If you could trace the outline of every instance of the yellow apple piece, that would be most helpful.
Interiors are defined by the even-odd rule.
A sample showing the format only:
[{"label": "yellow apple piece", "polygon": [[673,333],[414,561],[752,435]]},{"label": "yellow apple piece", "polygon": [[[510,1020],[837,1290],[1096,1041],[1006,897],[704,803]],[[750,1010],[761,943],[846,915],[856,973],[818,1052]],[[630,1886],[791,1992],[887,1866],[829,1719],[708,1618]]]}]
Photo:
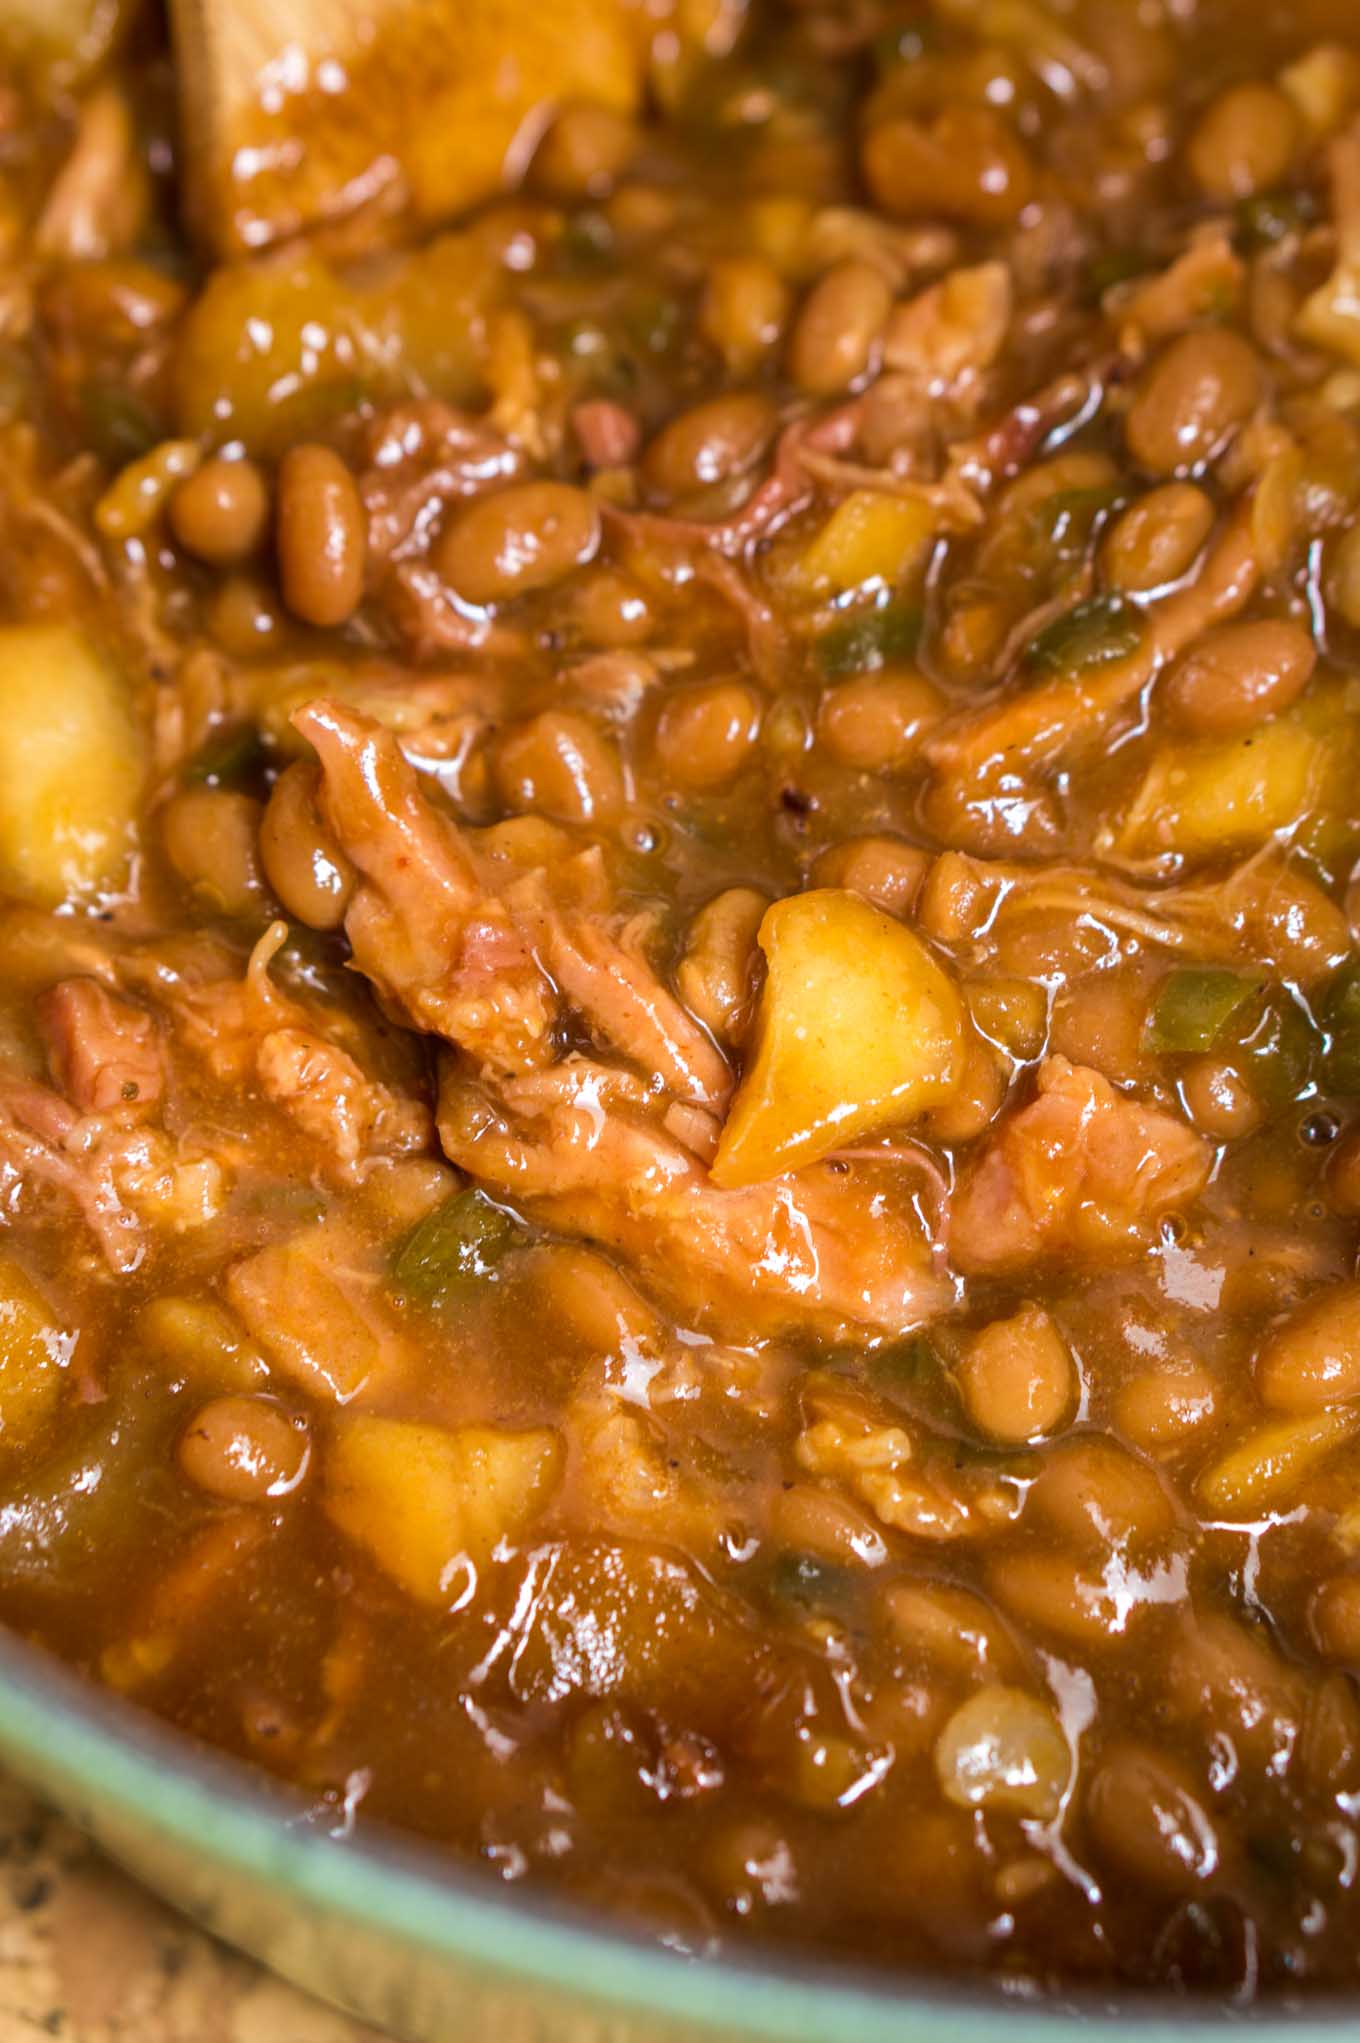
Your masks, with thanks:
[{"label": "yellow apple piece", "polygon": [[769,967],[758,1010],[753,1053],[728,1115],[712,1168],[713,1180],[724,1188],[740,1187],[798,1168],[883,1127],[900,1124],[949,1098],[961,1082],[964,1060],[964,1016],[959,996],[945,972],[911,930],[849,891],[824,889],[782,899],[767,910],[757,936]]},{"label": "yellow apple piece", "polygon": [[516,1433],[478,1425],[454,1429],[357,1413],[340,1415],[335,1421],[326,1458],[325,1506],[328,1517],[412,1597],[435,1606],[454,1602],[463,1583],[465,1565],[483,1563],[498,1543],[522,1529],[541,1506],[559,1479],[563,1449],[556,1433],[544,1427]]}]

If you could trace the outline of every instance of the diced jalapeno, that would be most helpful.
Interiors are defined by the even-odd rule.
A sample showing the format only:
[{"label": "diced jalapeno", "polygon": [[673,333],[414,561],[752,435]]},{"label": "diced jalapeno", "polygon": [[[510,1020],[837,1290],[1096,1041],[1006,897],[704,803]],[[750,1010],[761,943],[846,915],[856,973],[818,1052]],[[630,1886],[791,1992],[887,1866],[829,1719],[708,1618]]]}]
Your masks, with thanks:
[{"label": "diced jalapeno", "polygon": [[214,786],[241,782],[251,777],[263,763],[264,749],[258,727],[250,723],[235,723],[227,726],[207,739],[192,756],[183,769],[184,780]]},{"label": "diced jalapeno", "polygon": [[432,1308],[443,1308],[466,1295],[470,1287],[493,1276],[500,1259],[515,1240],[518,1231],[512,1218],[474,1188],[454,1194],[407,1232],[392,1256],[389,1286],[398,1298]]},{"label": "diced jalapeno", "polygon": [[1261,994],[1263,982],[1258,978],[1221,968],[1186,967],[1173,970],[1162,983],[1144,1029],[1144,1047],[1155,1053],[1198,1053],[1213,1049],[1234,1017]]},{"label": "diced jalapeno", "polygon": [[822,671],[831,677],[876,671],[892,661],[911,658],[919,644],[923,614],[916,603],[891,602],[880,607],[848,616],[825,631],[816,641],[816,655]]},{"label": "diced jalapeno", "polygon": [[850,1570],[808,1554],[790,1552],[779,1555],[774,1562],[769,1579],[771,1592],[778,1601],[812,1609],[843,1607],[853,1594],[857,1578]]},{"label": "diced jalapeno", "polygon": [[1079,604],[1052,621],[1032,641],[1025,656],[1027,665],[1050,674],[1070,673],[1116,661],[1134,652],[1142,640],[1142,625],[1138,610],[1119,597],[1103,596]]},{"label": "diced jalapeno", "polygon": [[1321,1006],[1319,1018],[1328,1038],[1325,1065],[1328,1086],[1339,1093],[1360,1094],[1360,964],[1345,966],[1332,980]]},{"label": "diced jalapeno", "polygon": [[1274,1113],[1294,1105],[1309,1082],[1318,1039],[1306,1015],[1287,994],[1277,990],[1268,996],[1261,1018],[1235,1046],[1233,1055],[1254,1094]]}]

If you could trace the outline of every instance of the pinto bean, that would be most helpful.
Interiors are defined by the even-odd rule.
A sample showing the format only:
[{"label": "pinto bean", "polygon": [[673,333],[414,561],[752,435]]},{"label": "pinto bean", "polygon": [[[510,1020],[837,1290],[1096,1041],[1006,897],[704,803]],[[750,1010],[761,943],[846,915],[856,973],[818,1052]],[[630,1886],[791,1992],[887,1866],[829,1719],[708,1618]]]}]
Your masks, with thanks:
[{"label": "pinto bean", "polygon": [[1194,180],[1209,197],[1224,203],[1248,198],[1279,183],[1286,174],[1302,135],[1299,117],[1289,99],[1278,88],[1263,82],[1247,82],[1220,93],[1211,103],[1190,136],[1186,152],[1186,163]]},{"label": "pinto bean", "polygon": [[365,567],[366,531],[363,508],[353,476],[341,458],[329,448],[314,443],[291,447],[280,465],[278,477],[277,542],[281,587],[286,605],[301,621],[322,628],[340,626],[351,617],[362,599]]},{"label": "pinto bean", "polygon": [[1128,593],[1144,594],[1176,581],[1186,574],[1205,544],[1215,521],[1214,505],[1204,492],[1191,483],[1170,483],[1144,494],[1114,521],[1101,546],[1101,565],[1111,586]]},{"label": "pinto bean", "polygon": [[1178,722],[1197,734],[1218,736],[1239,733],[1288,708],[1307,686],[1318,656],[1310,634],[1302,625],[1285,618],[1271,618],[1225,624],[1210,632],[1176,665],[1165,685],[1165,700]]},{"label": "pinto bean", "polygon": [[812,877],[816,885],[848,889],[893,914],[904,915],[910,912],[931,863],[930,853],[899,838],[874,835],[847,839],[823,851],[813,865]]},{"label": "pinto bean", "polygon": [[1049,1314],[1039,1305],[1026,1305],[1012,1318],[994,1321],[972,1337],[958,1366],[958,1377],[968,1414],[981,1431],[1002,1442],[1021,1443],[1056,1432],[1075,1401],[1076,1375],[1070,1351]]},{"label": "pinto bean", "polygon": [[313,928],[328,930],[340,927],[357,879],[355,868],[321,817],[317,801],[319,771],[310,760],[298,760],[286,768],[274,785],[260,826],[259,849],[266,877],[287,912]]},{"label": "pinto bean", "polygon": [[778,425],[778,411],[772,399],[757,391],[737,391],[705,401],[678,415],[657,433],[645,450],[641,467],[648,483],[667,498],[676,498],[744,474],[760,460],[772,441]]},{"label": "pinto bean", "polygon": [[1333,1576],[1319,1586],[1313,1598],[1310,1613],[1310,1627],[1320,1650],[1331,1659],[1360,1667],[1360,1574],[1347,1573]]},{"label": "pinto bean", "polygon": [[731,376],[747,377],[768,358],[783,337],[791,302],[790,290],[771,262],[761,255],[742,255],[718,259],[709,270],[699,308],[700,333],[719,351]]},{"label": "pinto bean", "polygon": [[296,1489],[306,1473],[310,1450],[305,1423],[268,1397],[246,1394],[216,1397],[199,1410],[179,1438],[178,1459],[182,1473],[198,1487],[223,1500],[244,1503],[281,1499]]},{"label": "pinto bean", "polygon": [[1034,170],[1025,147],[1002,116],[987,108],[948,106],[929,127],[911,118],[888,119],[869,129],[862,146],[861,159],[865,179],[874,198],[884,209],[901,215],[950,218],[982,226],[1005,226],[1029,203],[1034,191]]},{"label": "pinto bean", "polygon": [[1153,1892],[1175,1896],[1193,1892],[1221,1868],[1225,1850],[1211,1815],[1190,1773],[1169,1755],[1129,1743],[1108,1755],[1093,1779],[1086,1798],[1086,1819],[1099,1856],[1117,1872]]},{"label": "pinto bean", "polygon": [[789,341],[788,368],[792,380],[811,395],[831,396],[851,388],[870,367],[892,307],[892,291],[880,270],[865,261],[847,260],[826,273],[813,288],[798,314]]},{"label": "pinto bean", "polygon": [[1149,473],[1168,476],[1194,470],[1212,457],[1228,434],[1247,419],[1263,397],[1264,379],[1260,362],[1247,341],[1226,328],[1207,328],[1188,332],[1171,343],[1144,376],[1125,423],[1125,440],[1134,459]]},{"label": "pinto bean", "polygon": [[1256,1383],[1261,1398],[1271,1409],[1289,1413],[1308,1413],[1360,1397],[1360,1281],[1337,1283],[1295,1312],[1268,1338],[1256,1362]]},{"label": "pinto bean", "polygon": [[553,480],[518,483],[478,499],[456,515],[434,549],[434,564],[459,596],[476,605],[500,602],[523,593],[555,586],[575,568],[595,558],[602,536],[599,510],[587,492]]},{"label": "pinto bean", "polygon": [[963,1703],[946,1724],[935,1747],[936,1770],[946,1797],[961,1806],[1048,1820],[1058,1812],[1071,1775],[1072,1761],[1066,1739],[1051,1707],[1023,1690],[998,1684],[983,1688]]},{"label": "pinto bean", "polygon": [[219,456],[209,459],[175,489],[168,507],[170,529],[182,548],[209,565],[232,565],[244,560],[257,551],[263,541],[269,520],[269,493],[260,468],[250,459],[228,460]]},{"label": "pinto bean", "polygon": [[563,711],[547,711],[505,731],[497,741],[494,763],[495,780],[504,801],[514,810],[542,815],[561,822],[586,823],[610,819],[623,806],[624,788],[622,771],[613,742],[587,718]]},{"label": "pinto bean", "polygon": [[755,690],[739,679],[695,684],[672,695],[663,708],[655,731],[654,748],[658,764],[665,776],[685,788],[702,790],[721,786],[732,779],[748,759],[758,737],[762,703]]},{"label": "pinto bean", "polygon": [[915,756],[928,729],[942,714],[938,692],[923,675],[910,671],[859,676],[829,687],[821,701],[818,722],[819,734],[835,760],[864,771],[887,771],[907,766]]},{"label": "pinto bean", "polygon": [[257,846],[263,810],[261,803],[244,794],[222,789],[195,787],[173,797],[161,812],[161,834],[166,856],[179,877],[207,903],[228,916],[245,918],[260,911],[265,896]]}]

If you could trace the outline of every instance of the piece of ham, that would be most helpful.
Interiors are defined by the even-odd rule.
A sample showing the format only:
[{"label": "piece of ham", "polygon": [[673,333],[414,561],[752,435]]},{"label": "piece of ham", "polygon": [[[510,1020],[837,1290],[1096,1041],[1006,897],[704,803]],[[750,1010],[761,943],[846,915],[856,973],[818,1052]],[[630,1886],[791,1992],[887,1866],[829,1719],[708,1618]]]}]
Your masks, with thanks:
[{"label": "piece of ham", "polygon": [[47,1047],[49,1065],[55,1085],[79,1113],[104,1113],[127,1107],[153,1108],[164,1094],[165,1074],[161,1038],[155,1019],[145,1008],[110,990],[93,977],[84,975],[64,979],[39,996],[34,1012]]}]

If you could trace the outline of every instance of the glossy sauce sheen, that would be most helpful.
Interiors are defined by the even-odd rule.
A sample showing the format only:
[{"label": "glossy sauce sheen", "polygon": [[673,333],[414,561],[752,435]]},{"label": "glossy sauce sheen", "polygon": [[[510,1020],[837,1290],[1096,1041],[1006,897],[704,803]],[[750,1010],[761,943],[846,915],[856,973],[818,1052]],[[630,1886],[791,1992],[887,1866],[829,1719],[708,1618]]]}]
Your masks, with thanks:
[{"label": "glossy sauce sheen", "polygon": [[1360,1853],[1360,965],[1355,941],[1360,595],[1360,49],[1351,5],[866,5],[714,10],[710,56],[658,40],[649,117],[567,106],[516,190],[416,246],[363,213],[259,262],[201,274],[177,237],[166,59],[137,28],[98,76],[29,58],[0,102],[0,1613],[101,1681],[295,1785],[323,1826],[404,1825],[508,1882],[567,1892],[697,1954],[752,1940],[1044,1987],[1123,1983],[1235,1998],[1355,1983]]}]

